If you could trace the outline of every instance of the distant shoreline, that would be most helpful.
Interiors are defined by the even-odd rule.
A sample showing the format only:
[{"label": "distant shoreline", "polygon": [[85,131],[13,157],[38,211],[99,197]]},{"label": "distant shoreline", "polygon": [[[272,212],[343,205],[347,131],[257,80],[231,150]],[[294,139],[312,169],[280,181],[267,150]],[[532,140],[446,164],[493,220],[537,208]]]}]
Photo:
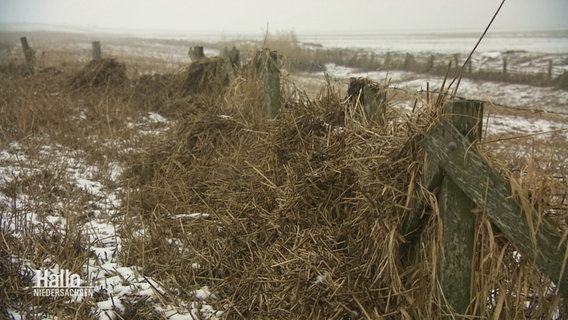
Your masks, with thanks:
[{"label": "distant shoreline", "polygon": [[[249,31],[245,32],[221,30],[194,30],[140,29],[108,28],[97,26],[88,26],[58,25],[35,23],[14,23],[0,22],[0,32],[15,32],[19,31],[23,32],[44,31],[75,33],[114,34],[121,35],[140,36],[144,37],[153,36],[161,38],[168,37],[223,37],[232,39],[235,38],[239,39],[246,38],[256,39],[264,37],[264,31]],[[426,36],[430,36],[434,35],[442,37],[471,36],[479,36],[483,30],[469,29],[444,30],[442,29],[418,29],[414,30],[408,29],[404,30],[388,29],[386,30],[364,31],[348,31],[336,30],[314,31],[276,30],[272,30],[273,33],[286,32],[295,32],[300,38],[319,37],[325,38],[338,36],[349,37],[399,36],[411,35],[418,36],[422,35]],[[534,35],[541,34],[555,35],[558,37],[568,37],[568,28],[548,28],[544,29],[526,28],[521,29],[502,29],[490,30],[488,36],[494,35],[515,34],[530,34]]]}]

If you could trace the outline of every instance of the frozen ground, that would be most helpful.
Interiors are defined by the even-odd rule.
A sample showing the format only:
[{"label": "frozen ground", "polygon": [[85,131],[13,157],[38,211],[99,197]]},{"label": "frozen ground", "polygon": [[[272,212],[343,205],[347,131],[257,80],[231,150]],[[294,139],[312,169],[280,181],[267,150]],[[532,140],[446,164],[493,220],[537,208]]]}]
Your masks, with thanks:
[{"label": "frozen ground", "polygon": [[[0,152],[0,186],[2,190],[14,182],[23,181],[44,174],[56,176],[62,185],[41,187],[66,188],[73,190],[69,197],[46,203],[25,192],[19,192],[15,198],[9,198],[4,191],[0,193],[1,228],[7,230],[16,237],[23,237],[22,230],[45,229],[46,225],[51,227],[52,232],[64,233],[70,227],[77,227],[87,244],[92,255],[82,267],[84,286],[92,286],[96,297],[93,312],[101,319],[118,319],[116,312],[125,312],[125,302],[145,300],[149,301],[162,302],[161,295],[167,291],[157,280],[141,275],[141,267],[123,265],[119,259],[122,249],[122,240],[120,234],[125,215],[121,210],[120,195],[122,190],[116,183],[123,169],[118,163],[109,162],[102,166],[96,166],[85,163],[82,154],[59,145],[45,144],[33,155],[21,143],[13,142]],[[155,303],[156,311],[169,319],[216,319],[223,313],[213,309],[206,301],[216,298],[206,286],[193,291],[193,301],[175,301],[171,304]],[[137,128],[141,137],[150,134],[158,135],[166,130],[169,123],[158,114],[150,113],[141,123],[132,123],[130,127]],[[24,272],[34,275],[41,268],[34,263],[14,256],[23,266]],[[44,268],[58,274],[62,268],[48,256],[42,263]],[[68,226],[68,220],[76,221],[81,216],[89,217],[78,226]],[[25,315],[15,310],[9,310],[12,319],[25,319]],[[39,213],[34,210],[45,206],[50,207],[49,211]],[[71,301],[81,301],[83,297],[71,297]],[[49,314],[42,314],[37,315],[50,318]]]},{"label": "frozen ground", "polygon": [[[568,91],[550,87],[538,87],[525,85],[464,79],[459,83],[458,96],[469,99],[485,101],[492,105],[510,108],[513,112],[530,110],[536,114],[547,114],[546,120],[533,116],[529,118],[519,115],[492,114],[489,118],[487,130],[492,134],[520,134],[544,132],[555,130],[564,130],[562,135],[568,139]],[[350,77],[367,77],[375,81],[384,83],[388,81],[393,88],[400,88],[412,91],[425,91],[428,85],[432,92],[439,91],[444,78],[401,71],[394,71],[358,72],[350,68],[328,64],[326,73],[336,80],[347,82]],[[322,78],[324,73],[319,74]]]}]

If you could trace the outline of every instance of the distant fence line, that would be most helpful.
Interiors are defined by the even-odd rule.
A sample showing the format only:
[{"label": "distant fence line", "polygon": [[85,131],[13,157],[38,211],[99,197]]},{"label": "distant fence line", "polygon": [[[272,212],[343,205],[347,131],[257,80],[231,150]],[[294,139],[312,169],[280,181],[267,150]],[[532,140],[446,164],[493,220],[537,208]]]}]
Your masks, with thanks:
[{"label": "distant fence line", "polygon": [[[279,52],[284,58],[281,62],[286,70],[311,72],[318,71],[325,71],[325,64],[332,63],[358,69],[362,71],[381,70],[399,70],[444,76],[449,70],[449,77],[455,77],[465,60],[465,55],[455,54],[422,54],[418,55],[410,53],[392,52],[387,52],[383,54],[355,49],[328,49],[318,48],[314,50],[306,49],[287,55],[285,50]],[[506,52],[497,57],[490,58],[490,62],[482,63],[478,60],[468,62],[463,71],[462,77],[479,80],[500,81],[541,86],[554,86],[568,90],[568,73],[564,66],[557,66],[552,59],[541,60],[527,71],[525,66],[518,67],[519,63]],[[34,72],[35,58],[35,52],[28,43],[27,38],[23,36],[20,40],[30,74]],[[92,41],[92,60],[100,60],[102,56],[100,41]],[[203,49],[203,47],[191,47],[189,54],[194,58],[203,55],[203,51],[193,53],[191,50]]]}]

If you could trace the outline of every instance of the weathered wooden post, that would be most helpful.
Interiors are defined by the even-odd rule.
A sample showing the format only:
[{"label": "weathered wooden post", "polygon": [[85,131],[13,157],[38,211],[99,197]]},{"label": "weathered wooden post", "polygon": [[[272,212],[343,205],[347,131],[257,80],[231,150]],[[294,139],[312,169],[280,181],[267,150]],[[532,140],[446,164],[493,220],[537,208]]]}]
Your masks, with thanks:
[{"label": "weathered wooden post", "polygon": [[239,67],[240,63],[240,51],[234,47],[230,50],[225,47],[221,53],[221,57],[223,58],[224,62],[224,76],[229,79],[234,79],[235,70]]},{"label": "weathered wooden post", "polygon": [[373,84],[367,84],[363,89],[363,106],[367,119],[371,119],[377,112],[379,112],[378,117],[379,122],[384,124],[386,121],[386,95],[383,89],[382,91],[378,84],[371,83]]},{"label": "weathered wooden post", "polygon": [[548,63],[548,73],[547,71],[548,77],[548,81],[552,81],[552,74],[553,64],[552,60],[549,60]]},{"label": "weathered wooden post", "polygon": [[503,59],[503,66],[502,70],[503,78],[506,78],[507,76],[507,59],[506,55]]},{"label": "weathered wooden post", "polygon": [[[442,225],[442,254],[439,259],[438,266],[440,283],[446,300],[451,307],[459,314],[466,314],[471,300],[472,262],[474,246],[476,217],[471,211],[476,208],[475,203],[455,184],[450,177],[445,176],[442,180],[438,197],[440,218]],[[455,100],[447,103],[445,107],[445,113],[452,124],[465,137],[471,142],[480,139],[482,126],[483,106],[482,101],[462,100]],[[455,146],[449,145],[450,149]]]},{"label": "weathered wooden post", "polygon": [[194,46],[189,49],[188,54],[192,60],[193,61],[195,61],[199,59],[204,57],[204,50],[203,46]]},{"label": "weathered wooden post", "polygon": [[459,61],[460,55],[456,53],[456,54],[453,55],[454,59],[454,65],[456,69],[459,69],[460,67]]},{"label": "weathered wooden post", "polygon": [[427,63],[426,68],[426,72],[431,72],[434,67],[434,55],[431,55]]},{"label": "weathered wooden post", "polygon": [[276,51],[272,51],[266,48],[260,55],[264,84],[264,96],[266,113],[268,118],[271,119],[275,118],[278,113],[281,106],[280,76],[280,72],[277,65],[278,55]]},{"label": "weathered wooden post", "polygon": [[407,70],[408,70],[413,67],[414,62],[414,58],[410,53],[406,53],[404,64],[404,69]]},{"label": "weathered wooden post", "polygon": [[384,65],[384,69],[390,70],[391,64],[391,53],[389,52],[387,52],[385,57],[383,65]]},{"label": "weathered wooden post", "polygon": [[92,60],[94,61],[98,61],[102,59],[101,50],[100,41],[93,41],[92,44]]},{"label": "weathered wooden post", "polygon": [[20,40],[28,69],[29,73],[34,73],[35,53],[34,51],[29,45],[26,37],[21,37]]}]

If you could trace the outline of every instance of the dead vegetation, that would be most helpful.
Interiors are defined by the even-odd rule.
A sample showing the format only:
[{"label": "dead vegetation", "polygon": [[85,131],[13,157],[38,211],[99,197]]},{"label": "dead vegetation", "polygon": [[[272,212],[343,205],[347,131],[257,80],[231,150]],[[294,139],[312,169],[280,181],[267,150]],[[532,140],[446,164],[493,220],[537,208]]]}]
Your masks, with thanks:
[{"label": "dead vegetation", "polygon": [[[116,253],[122,266],[138,266],[141,274],[159,280],[167,290],[155,298],[133,296],[123,300],[124,308],[114,308],[115,318],[165,318],[154,306],[196,299],[194,289],[207,286],[214,294],[205,301],[229,319],[427,319],[458,315],[448,308],[439,288],[437,266],[440,236],[435,191],[426,190],[421,184],[425,155],[417,143],[440,118],[439,109],[420,99],[412,113],[390,107],[383,125],[372,122],[363,126],[348,111],[351,105],[330,82],[317,98],[309,99],[300,92],[284,92],[286,105],[275,120],[264,119],[262,81],[255,69],[246,65],[230,84],[220,76],[221,60],[206,58],[175,74],[156,74],[127,79],[124,65],[114,60],[90,63],[77,73],[2,76],[1,96],[6,98],[0,118],[3,151],[10,152],[10,141],[25,145],[27,154],[47,167],[44,175],[26,175],[0,182],[3,200],[33,195],[34,202],[1,203],[2,216],[23,223],[2,225],[0,273],[4,274],[0,299],[3,317],[10,310],[26,310],[33,317],[32,307],[63,318],[95,318],[91,304],[107,299],[110,293],[101,291],[82,303],[34,298],[29,292],[30,277],[21,268],[24,258],[41,267],[47,257],[78,272],[91,251],[78,229],[60,230],[46,223],[44,229],[28,229],[25,212],[51,213],[54,196],[65,204],[65,217],[74,223],[100,218],[115,221],[122,248]],[[548,319],[565,317],[565,302],[552,286],[480,212],[477,221],[474,291],[469,311],[472,317],[510,319]],[[57,156],[45,157],[40,151],[43,143],[81,152],[80,158],[103,167],[114,160],[126,169],[119,179],[107,182],[121,189],[121,204],[115,213],[83,214],[93,203],[93,196],[74,191],[61,173],[69,168],[55,166]],[[565,230],[567,182],[545,178],[549,172],[529,161],[509,176],[517,183],[514,194]],[[171,116],[170,129],[159,135],[144,136],[127,124],[153,110]],[[407,231],[404,227],[411,213],[419,209],[421,221],[419,228]],[[506,166],[494,159],[494,168],[507,172]]]}]

